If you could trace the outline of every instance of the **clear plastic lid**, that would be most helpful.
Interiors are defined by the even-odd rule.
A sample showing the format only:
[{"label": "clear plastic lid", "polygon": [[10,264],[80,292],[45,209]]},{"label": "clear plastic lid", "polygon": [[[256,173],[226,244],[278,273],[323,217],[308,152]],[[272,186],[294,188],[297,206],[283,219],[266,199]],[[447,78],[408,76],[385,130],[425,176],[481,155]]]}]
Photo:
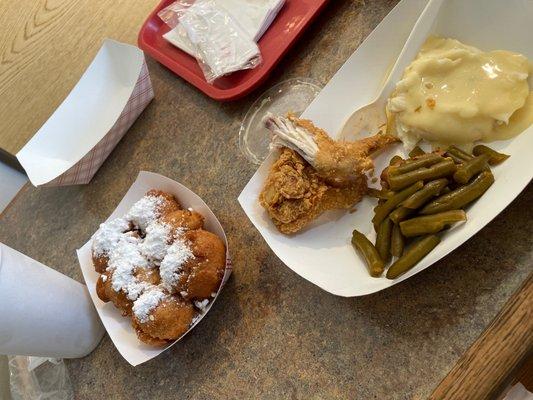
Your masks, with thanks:
[{"label": "clear plastic lid", "polygon": [[270,88],[261,95],[252,105],[246,114],[241,124],[239,135],[239,143],[241,150],[250,162],[258,165],[267,157],[270,151],[269,146],[271,138],[269,131],[264,127],[262,122],[264,117],[267,113],[279,114],[284,115],[291,112],[298,116],[306,109],[320,91],[322,87],[319,82],[309,78],[293,78],[282,82]]}]

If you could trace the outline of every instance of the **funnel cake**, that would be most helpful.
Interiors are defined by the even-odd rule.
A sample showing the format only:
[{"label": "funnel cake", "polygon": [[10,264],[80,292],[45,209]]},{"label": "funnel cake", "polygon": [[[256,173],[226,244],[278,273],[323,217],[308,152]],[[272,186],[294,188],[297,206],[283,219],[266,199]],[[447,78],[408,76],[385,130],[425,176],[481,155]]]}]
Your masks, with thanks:
[{"label": "funnel cake", "polygon": [[202,229],[204,222],[203,216],[191,209],[183,210],[177,200],[171,195],[161,191],[151,190],[133,206],[125,216],[102,224],[92,238],[92,256],[95,269],[100,275],[96,285],[97,296],[104,302],[110,302],[125,316],[131,316],[133,325],[140,340],[151,345],[165,345],[178,338],[188,330],[195,317],[202,313],[221,283],[225,268],[226,249],[222,240],[217,236]]}]

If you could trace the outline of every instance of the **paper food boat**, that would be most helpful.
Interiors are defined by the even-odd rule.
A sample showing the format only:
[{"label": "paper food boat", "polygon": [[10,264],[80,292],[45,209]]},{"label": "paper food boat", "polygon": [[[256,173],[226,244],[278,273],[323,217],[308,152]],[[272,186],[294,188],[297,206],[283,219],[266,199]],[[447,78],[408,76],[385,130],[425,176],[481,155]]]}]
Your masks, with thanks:
[{"label": "paper food boat", "polygon": [[154,95],[143,52],[136,47],[107,39],[88,68],[74,88],[58,108],[27,144],[18,152],[17,157],[34,186],[55,186],[87,184],[120,140],[152,99]]},{"label": "paper food boat", "polygon": [[151,189],[157,189],[173,194],[184,208],[191,208],[205,217],[205,229],[217,235],[223,240],[226,247],[226,265],[222,282],[215,297],[210,301],[204,313],[199,316],[191,326],[188,331],[174,342],[165,347],[155,347],[144,344],[138,339],[134,330],[131,325],[131,318],[122,316],[120,312],[111,302],[105,303],[99,299],[96,293],[96,283],[99,275],[94,269],[91,253],[91,239],[84,246],[76,251],[83,276],[96,309],[108,334],[119,352],[131,365],[135,366],[145,362],[155,357],[173,345],[194,328],[209,311],[231,274],[232,268],[229,256],[227,239],[224,230],[215,215],[200,197],[186,187],[175,181],[155,173],[141,171],[136,179],[117,207],[109,217],[108,221],[125,215],[134,203],[140,199]]},{"label": "paper food boat", "polygon": [[[239,196],[239,201],[247,215],[276,254],[288,267],[304,278],[331,293],[342,296],[361,296],[382,290],[398,283],[429,267],[462,244],[498,215],[526,186],[533,177],[533,164],[530,159],[533,146],[533,125],[526,130],[512,140],[493,142],[490,146],[511,156],[506,162],[493,168],[495,182],[490,189],[467,210],[468,222],[455,226],[442,235],[442,242],[409,272],[394,280],[370,277],[362,259],[355,252],[350,242],[351,233],[355,228],[374,241],[375,235],[371,222],[375,200],[366,198],[356,205],[357,211],[351,214],[343,211],[326,213],[303,231],[293,236],[282,235],[275,227],[257,200],[275,156],[271,154],[260,167]],[[335,138],[346,119],[356,110],[372,101],[378,94],[390,68],[395,61],[419,16],[428,2],[424,0],[402,0],[387,16],[343,65],[301,117],[313,120],[316,125],[326,130]],[[514,0],[503,2],[496,0],[445,0],[433,24],[432,34],[454,38],[487,51],[501,49],[519,52],[533,60],[533,44],[531,40],[531,20],[533,16],[533,2]],[[394,154],[406,155],[400,145],[386,150],[375,161],[376,171],[380,173]]]}]

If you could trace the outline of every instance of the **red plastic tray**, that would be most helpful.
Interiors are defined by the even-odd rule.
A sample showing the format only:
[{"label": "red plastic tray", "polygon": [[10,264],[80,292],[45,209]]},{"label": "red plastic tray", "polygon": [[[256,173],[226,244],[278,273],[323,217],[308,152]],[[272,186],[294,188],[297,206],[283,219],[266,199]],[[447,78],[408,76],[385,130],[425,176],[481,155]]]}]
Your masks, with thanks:
[{"label": "red plastic tray", "polygon": [[287,0],[277,17],[258,43],[263,59],[262,64],[254,69],[241,71],[232,74],[218,79],[212,84],[207,83],[195,58],[177,48],[164,39],[162,35],[171,29],[158,17],[157,13],[163,8],[170,4],[174,0],[163,0],[148,18],[141,29],[138,39],[139,47],[158,61],[206,94],[215,100],[226,101],[234,100],[249,93],[260,85],[264,81],[275,66],[326,4],[328,0]]}]

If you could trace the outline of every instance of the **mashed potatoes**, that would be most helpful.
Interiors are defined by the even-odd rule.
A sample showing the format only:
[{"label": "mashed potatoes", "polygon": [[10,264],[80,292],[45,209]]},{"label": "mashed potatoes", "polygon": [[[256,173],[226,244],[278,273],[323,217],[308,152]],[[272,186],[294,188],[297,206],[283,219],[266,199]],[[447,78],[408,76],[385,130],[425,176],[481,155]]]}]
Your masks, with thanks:
[{"label": "mashed potatoes", "polygon": [[452,144],[467,145],[479,140],[488,142],[513,137],[529,126],[533,120],[533,98],[530,94],[528,79],[530,67],[528,59],[520,54],[502,50],[485,52],[452,39],[430,37],[423,46],[417,57],[406,69],[402,79],[398,83],[387,104],[387,114],[389,118],[391,133],[396,133],[408,148],[412,147],[422,138],[430,142],[443,145]]}]

